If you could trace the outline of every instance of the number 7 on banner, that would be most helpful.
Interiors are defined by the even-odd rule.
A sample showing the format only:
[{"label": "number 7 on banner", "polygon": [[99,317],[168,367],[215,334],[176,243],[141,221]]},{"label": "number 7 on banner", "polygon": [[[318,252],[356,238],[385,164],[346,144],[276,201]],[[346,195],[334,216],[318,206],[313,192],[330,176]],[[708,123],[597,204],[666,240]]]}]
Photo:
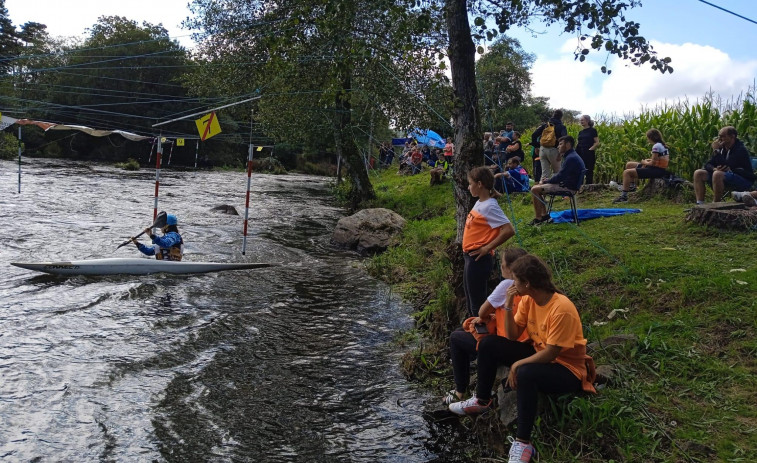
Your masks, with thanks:
[{"label": "number 7 on banner", "polygon": [[216,135],[222,132],[215,111],[195,121],[196,123],[201,140],[203,141]]}]

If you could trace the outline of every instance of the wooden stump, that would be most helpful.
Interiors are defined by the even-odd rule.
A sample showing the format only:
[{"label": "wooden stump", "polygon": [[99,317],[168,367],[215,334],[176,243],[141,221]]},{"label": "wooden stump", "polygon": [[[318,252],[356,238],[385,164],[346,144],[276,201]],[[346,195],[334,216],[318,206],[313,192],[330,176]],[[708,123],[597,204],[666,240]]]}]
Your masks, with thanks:
[{"label": "wooden stump", "polygon": [[687,221],[692,221],[699,224],[727,230],[737,230],[746,231],[755,229],[757,225],[757,208],[749,208],[742,203],[728,202],[719,202],[697,205],[692,208],[686,218]]},{"label": "wooden stump", "polygon": [[650,179],[647,183],[637,194],[640,199],[649,199],[658,196],[666,197],[674,202],[679,203],[685,202],[688,196],[693,196],[693,185],[691,182],[685,181],[681,184],[676,186],[670,186],[666,181],[661,178]]}]

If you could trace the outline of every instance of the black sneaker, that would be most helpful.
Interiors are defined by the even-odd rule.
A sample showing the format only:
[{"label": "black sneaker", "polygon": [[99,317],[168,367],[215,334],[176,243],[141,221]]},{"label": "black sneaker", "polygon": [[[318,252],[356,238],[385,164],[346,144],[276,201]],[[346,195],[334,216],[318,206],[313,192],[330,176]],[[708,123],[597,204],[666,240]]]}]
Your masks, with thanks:
[{"label": "black sneaker", "polygon": [[628,198],[626,196],[622,196],[622,195],[617,198],[613,200],[613,203],[617,203],[626,202],[628,201]]}]

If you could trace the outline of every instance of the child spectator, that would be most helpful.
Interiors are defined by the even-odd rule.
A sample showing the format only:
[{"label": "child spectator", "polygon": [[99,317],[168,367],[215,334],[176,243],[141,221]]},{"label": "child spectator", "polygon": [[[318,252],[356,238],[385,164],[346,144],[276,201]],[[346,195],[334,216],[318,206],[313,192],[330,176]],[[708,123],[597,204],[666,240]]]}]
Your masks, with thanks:
[{"label": "child spectator", "polygon": [[507,163],[507,169],[505,172],[496,174],[494,178],[503,178],[505,190],[509,193],[520,192],[528,192],[530,188],[529,176],[527,172],[520,163],[520,158],[516,156],[509,159]]},{"label": "child spectator", "polygon": [[468,215],[463,234],[462,249],[465,261],[463,278],[469,316],[475,316],[477,311],[485,300],[488,293],[487,285],[493,266],[493,255],[496,248],[514,235],[514,229],[495,198],[500,194],[493,190],[494,182],[494,177],[489,168],[482,166],[470,170],[468,177],[468,189],[472,196],[479,198]]}]

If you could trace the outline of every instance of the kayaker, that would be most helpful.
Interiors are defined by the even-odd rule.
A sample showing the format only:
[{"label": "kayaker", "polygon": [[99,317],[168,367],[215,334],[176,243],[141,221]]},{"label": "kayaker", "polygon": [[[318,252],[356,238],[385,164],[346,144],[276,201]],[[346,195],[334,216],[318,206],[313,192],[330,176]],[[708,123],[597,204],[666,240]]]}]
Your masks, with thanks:
[{"label": "kayaker", "polygon": [[181,261],[183,254],[183,240],[177,229],[178,221],[176,215],[168,214],[166,217],[166,225],[161,228],[163,236],[158,236],[152,233],[150,228],[145,229],[145,233],[150,237],[154,246],[147,246],[138,242],[136,238],[131,238],[141,253],[150,256],[155,255],[157,260]]}]

